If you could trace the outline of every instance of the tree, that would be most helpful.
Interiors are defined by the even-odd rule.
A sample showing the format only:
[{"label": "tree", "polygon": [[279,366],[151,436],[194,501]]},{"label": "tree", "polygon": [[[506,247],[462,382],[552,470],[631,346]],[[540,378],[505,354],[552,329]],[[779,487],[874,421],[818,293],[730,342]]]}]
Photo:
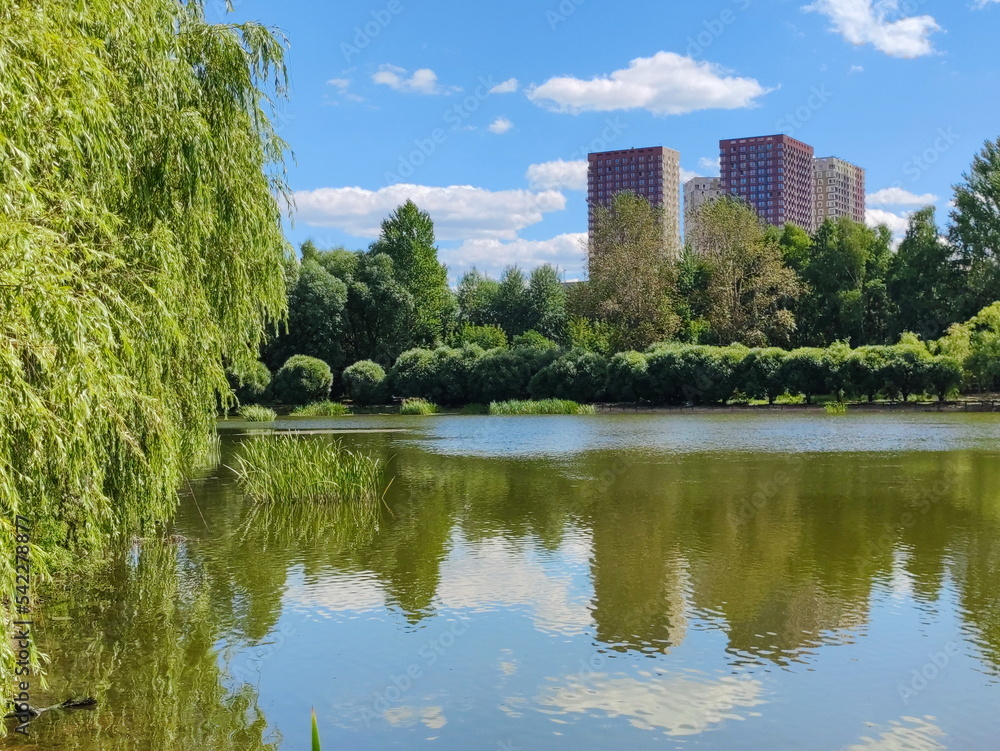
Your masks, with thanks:
[{"label": "tree", "polygon": [[955,319],[961,292],[961,281],[953,259],[954,251],[939,235],[934,206],[928,206],[911,216],[906,234],[890,264],[887,282],[888,293],[896,310],[892,325],[894,337],[905,331],[919,332],[927,338],[937,338]]},{"label": "tree", "polygon": [[564,341],[567,334],[568,315],[567,310],[567,294],[560,280],[558,272],[552,265],[544,264],[532,270],[528,284],[528,305],[529,313],[525,331],[533,330],[550,339],[557,341]]},{"label": "tree", "polygon": [[342,368],[347,361],[342,345],[345,308],[348,297],[347,284],[330,274],[318,261],[318,252],[314,247],[304,255],[305,259],[301,266],[297,281],[288,298],[288,329],[271,343],[267,350],[267,359],[272,368],[279,367],[292,355],[305,355],[323,360],[334,370]]},{"label": "tree", "polygon": [[717,340],[722,343],[739,342],[751,346],[760,346],[787,341],[795,328],[795,319],[790,307],[802,290],[794,272],[784,265],[781,249],[766,229],[752,207],[737,198],[724,197],[704,204],[698,209],[694,247],[703,255],[710,269],[707,296],[709,307],[707,317]]},{"label": "tree", "polygon": [[531,302],[527,288],[528,280],[519,267],[515,266],[508,266],[504,271],[499,282],[493,304],[493,316],[497,323],[505,332],[510,339],[532,327],[532,320]]},{"label": "tree", "polygon": [[529,392],[534,399],[552,398],[573,400],[579,402],[594,402],[602,395],[607,379],[607,361],[601,354],[578,349],[571,351],[540,370],[532,377],[528,387]]},{"label": "tree", "polygon": [[779,348],[758,348],[750,351],[740,364],[737,370],[737,388],[749,397],[759,399],[767,399],[769,404],[773,404],[776,398],[784,392],[785,388],[781,380],[781,369],[788,352]]},{"label": "tree", "polygon": [[497,321],[495,317],[496,305],[499,283],[474,268],[464,274],[459,283],[458,293],[459,319],[460,323],[476,326],[496,325]]},{"label": "tree", "polygon": [[789,353],[782,364],[780,375],[780,379],[790,393],[803,393],[807,404],[811,404],[814,396],[825,393],[831,388],[831,382],[830,361],[826,358],[824,350],[819,348],[799,348]]},{"label": "tree", "polygon": [[503,329],[495,325],[477,326],[465,324],[459,332],[457,337],[459,344],[475,344],[486,350],[498,348],[505,348],[507,344],[507,337]]},{"label": "tree", "polygon": [[360,405],[369,405],[382,403],[386,398],[387,375],[385,371],[379,364],[369,360],[357,362],[345,369],[342,375],[346,394],[355,402]]},{"label": "tree", "polygon": [[302,355],[296,355],[288,359],[275,375],[272,385],[273,394],[278,401],[284,404],[297,406],[328,399],[334,377],[327,363],[319,359]]},{"label": "tree", "polygon": [[343,331],[344,347],[349,362],[371,358],[386,368],[404,351],[415,343],[416,303],[413,296],[397,277],[393,260],[386,253],[357,253],[357,265],[346,281],[348,293]]},{"label": "tree", "polygon": [[419,210],[413,200],[408,200],[383,222],[379,239],[370,246],[370,254],[384,253],[393,261],[398,280],[413,297],[415,309],[414,341],[424,344],[431,344],[442,339],[451,301],[446,268],[438,262],[433,222],[428,214]]},{"label": "tree", "polygon": [[1000,299],[1000,137],[995,142],[987,141],[982,149],[975,157],[969,171],[963,175],[963,181],[955,186],[954,208],[951,213],[952,227],[949,234],[952,244],[956,247],[965,277],[966,292],[960,317],[965,318],[975,315],[976,311]]},{"label": "tree", "polygon": [[[285,264],[289,251],[281,226],[281,207],[289,193],[282,177],[284,145],[270,122],[268,104],[286,93],[282,40],[255,23],[208,24],[202,3],[156,0],[94,0],[84,3],[37,0],[4,4],[0,10],[0,98],[4,103],[3,137],[0,141],[0,428],[0,504],[6,532],[18,513],[31,515],[37,572],[85,558],[96,560],[113,535],[145,534],[174,511],[183,474],[210,444],[218,401],[232,398],[224,370],[242,373],[258,356],[262,339],[286,313]],[[0,560],[2,596],[13,595],[15,576],[12,555]],[[0,674],[11,666],[10,642],[0,642]],[[9,608],[2,608],[0,625],[7,633]]]},{"label": "tree", "polygon": [[678,329],[679,320],[673,309],[673,300],[676,295],[675,272],[667,251],[663,230],[663,210],[650,205],[646,199],[631,193],[622,193],[615,196],[609,207],[595,207],[594,226],[589,247],[589,286],[597,318],[611,327],[611,347],[617,351],[646,348],[653,343],[671,338]]}]

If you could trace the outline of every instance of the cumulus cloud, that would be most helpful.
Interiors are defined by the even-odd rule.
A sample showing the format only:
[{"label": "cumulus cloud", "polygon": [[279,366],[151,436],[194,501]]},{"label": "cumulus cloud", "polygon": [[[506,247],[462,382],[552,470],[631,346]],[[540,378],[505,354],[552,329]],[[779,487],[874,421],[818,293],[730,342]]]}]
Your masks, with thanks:
[{"label": "cumulus cloud", "polygon": [[905,212],[901,214],[897,214],[886,210],[868,208],[866,211],[866,223],[871,227],[876,227],[883,224],[888,226],[894,237],[900,237],[905,234],[908,227],[909,217],[912,212]]},{"label": "cumulus cloud", "polygon": [[550,264],[568,272],[569,276],[578,277],[585,264],[585,253],[586,233],[568,233],[546,240],[536,240],[516,239],[507,243],[492,239],[470,239],[454,250],[441,250],[442,258],[453,272],[459,274],[474,267],[496,278],[508,265],[517,265],[524,269],[530,269],[545,264]]},{"label": "cumulus cloud", "polygon": [[489,94],[495,94],[514,93],[518,91],[519,87],[519,81],[515,78],[511,78],[498,84],[489,90]]},{"label": "cumulus cloud", "polygon": [[553,161],[530,165],[526,173],[530,187],[535,190],[552,189],[587,190],[588,164],[586,160],[566,161],[560,159]]},{"label": "cumulus cloud", "polygon": [[901,58],[915,58],[934,52],[930,37],[933,33],[943,30],[931,15],[910,16],[890,20],[897,10],[899,3],[893,0],[818,0],[810,5],[804,6],[803,10],[822,14],[833,20],[833,30],[839,33],[850,43],[856,45],[871,44],[878,50],[889,56]]},{"label": "cumulus cloud", "polygon": [[327,84],[332,86],[336,88],[341,91],[345,90],[349,87],[350,83],[350,79],[340,78],[335,78],[327,81]]},{"label": "cumulus cloud", "polygon": [[851,65],[849,72],[851,74],[859,74],[864,72],[864,67],[859,65]]},{"label": "cumulus cloud", "polygon": [[929,193],[918,195],[899,187],[889,187],[866,196],[866,203],[870,206],[886,205],[903,206],[924,206],[935,203],[938,199],[936,195]]},{"label": "cumulus cloud", "polygon": [[686,184],[690,180],[701,176],[698,172],[685,169],[682,167],[680,170],[680,180],[682,185]]},{"label": "cumulus cloud", "polygon": [[394,90],[405,93],[413,93],[425,95],[439,95],[461,90],[457,87],[444,87],[439,84],[437,74],[429,68],[419,69],[408,75],[406,69],[391,65],[384,65],[371,77],[374,83],[388,86]]},{"label": "cumulus cloud", "polygon": [[651,57],[633,59],[627,68],[587,80],[568,76],[552,78],[540,85],[531,87],[527,93],[530,100],[537,104],[559,112],[576,113],[591,111],[605,111],[643,109],[657,115],[678,115],[708,109],[739,109],[753,106],[756,99],[769,91],[755,79],[731,76],[722,66],[669,52],[660,52]]},{"label": "cumulus cloud", "polygon": [[495,119],[488,127],[489,131],[495,134],[500,135],[504,134],[511,130],[514,126],[510,120],[502,116]]},{"label": "cumulus cloud", "polygon": [[408,199],[412,200],[434,220],[438,238],[445,241],[479,239],[514,240],[519,230],[542,221],[545,214],[566,209],[566,198],[561,192],[551,190],[536,192],[525,190],[492,191],[472,186],[432,187],[400,183],[374,191],[356,187],[327,188],[295,192],[296,215],[299,220],[311,226],[336,228],[357,237],[377,238],[382,220]]},{"label": "cumulus cloud", "polygon": [[977,9],[982,9],[987,7],[992,4],[1000,3],[1000,0],[976,0],[973,6]]},{"label": "cumulus cloud", "polygon": [[718,176],[721,170],[721,161],[719,157],[711,158],[704,157],[700,158],[698,163],[701,168],[710,172],[714,176]]}]

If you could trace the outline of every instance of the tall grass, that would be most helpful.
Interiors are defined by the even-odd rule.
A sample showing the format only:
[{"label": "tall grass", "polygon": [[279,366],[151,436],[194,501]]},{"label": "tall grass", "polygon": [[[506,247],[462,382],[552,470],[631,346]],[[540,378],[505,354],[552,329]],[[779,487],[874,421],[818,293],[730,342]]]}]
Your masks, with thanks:
[{"label": "tall grass", "polygon": [[378,499],[382,475],[382,463],[377,459],[343,448],[340,443],[322,438],[308,438],[296,433],[253,437],[243,442],[234,470],[241,488],[245,495],[255,500],[269,502],[326,502],[369,501]]},{"label": "tall grass", "polygon": [[294,416],[325,417],[345,416],[351,414],[350,409],[345,405],[337,402],[327,401],[320,401],[296,408],[292,413]]},{"label": "tall grass", "polygon": [[424,399],[418,398],[404,400],[400,410],[400,415],[429,415],[438,413],[439,409],[438,405]]},{"label": "tall grass", "polygon": [[827,402],[824,406],[827,415],[846,415],[848,411],[848,405],[843,402]]},{"label": "tall grass", "polygon": [[501,402],[492,402],[489,406],[489,415],[591,415],[596,413],[596,409],[591,405],[582,405],[571,400],[548,399],[539,401],[519,400],[513,400]]},{"label": "tall grass", "polygon": [[238,414],[245,420],[251,422],[272,422],[277,419],[277,415],[274,410],[258,405],[246,405],[239,408]]},{"label": "tall grass", "polygon": [[311,726],[312,751],[321,751],[321,744],[316,715],[314,709],[312,711]]}]

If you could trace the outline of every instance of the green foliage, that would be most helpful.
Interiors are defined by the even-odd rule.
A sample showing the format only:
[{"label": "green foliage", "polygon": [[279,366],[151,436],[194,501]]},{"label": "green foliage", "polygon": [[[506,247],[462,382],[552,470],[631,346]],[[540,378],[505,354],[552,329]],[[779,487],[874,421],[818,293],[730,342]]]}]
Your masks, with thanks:
[{"label": "green foliage", "polygon": [[489,325],[477,326],[466,323],[461,329],[458,335],[459,342],[463,345],[476,345],[485,350],[507,347],[507,336],[503,329],[495,325]]},{"label": "green foliage", "polygon": [[[284,148],[263,108],[285,94],[282,40],[253,22],[213,26],[206,22],[202,4],[164,0],[93,0],[85,3],[35,0],[29,3],[4,3],[0,15],[0,98],[4,108],[0,166],[0,533],[9,541],[16,514],[27,514],[34,526],[32,559],[38,574],[76,558],[96,559],[114,536],[140,533],[172,514],[181,478],[212,436],[217,404],[231,400],[225,365],[239,373],[257,357],[263,334],[286,313],[284,263],[287,252],[279,217],[286,190],[281,163]],[[0,559],[0,587],[5,596],[14,588],[13,557]],[[0,640],[0,673],[10,666],[10,641]],[[0,627],[8,634],[7,609],[0,609]]]},{"label": "green foliage", "polygon": [[380,460],[344,448],[338,443],[319,438],[311,438],[292,433],[288,434],[252,437],[242,443],[234,470],[241,490],[247,497],[259,502],[278,503],[315,502],[320,503],[359,502],[373,504],[380,498],[383,469]]},{"label": "green foliage", "polygon": [[831,363],[823,349],[815,348],[799,348],[789,353],[782,364],[780,375],[780,380],[791,393],[800,393],[804,395],[807,404],[811,404],[814,397],[827,392],[832,388],[832,380]]},{"label": "green foliage", "polygon": [[353,364],[343,371],[342,378],[347,396],[357,404],[365,406],[384,403],[388,395],[387,390],[388,381],[386,371],[378,364],[369,360],[364,360]]},{"label": "green foliage", "polygon": [[275,411],[271,409],[257,405],[245,405],[240,408],[238,414],[245,420],[251,422],[272,422],[277,419],[277,415]]},{"label": "green foliage", "polygon": [[317,720],[314,709],[311,712],[311,739],[312,751],[321,751],[321,743]]},{"label": "green foliage", "polygon": [[567,326],[569,343],[572,349],[583,349],[606,356],[612,353],[612,342],[613,332],[610,325],[602,321],[595,321],[582,317],[573,317],[568,322]]},{"label": "green foliage", "polygon": [[273,396],[280,402],[289,405],[303,405],[316,401],[326,399],[329,395],[333,380],[332,373],[328,364],[318,359],[302,355],[296,355],[289,358],[275,375],[272,385]]},{"label": "green foliage", "polygon": [[680,320],[674,310],[673,301],[677,291],[676,269],[671,260],[680,249],[668,248],[663,229],[665,220],[663,209],[651,206],[645,198],[628,192],[616,194],[609,207],[594,207],[594,221],[588,254],[589,286],[596,318],[608,325],[610,344],[613,351],[646,348],[654,342],[669,339],[679,330]]},{"label": "green foliage", "polygon": [[784,392],[785,386],[782,380],[782,367],[788,353],[784,350],[779,348],[757,348],[749,351],[738,367],[736,377],[737,388],[748,397],[755,399],[766,399],[770,405]]},{"label": "green foliage", "polygon": [[460,349],[441,347],[434,350],[418,349],[409,350],[399,357],[390,372],[389,378],[394,394],[404,397],[418,397],[445,404],[462,404],[475,396],[470,391],[471,374],[484,351],[474,344]]},{"label": "green foliage", "polygon": [[647,358],[643,353],[632,351],[615,354],[609,361],[606,390],[612,400],[620,402],[637,402],[650,397],[650,382]]},{"label": "green foliage", "polygon": [[879,345],[869,345],[853,350],[844,363],[843,371],[848,393],[857,396],[866,396],[869,402],[873,402],[878,394],[887,387],[888,379],[889,347]]},{"label": "green foliage", "polygon": [[492,402],[489,406],[489,414],[499,416],[534,415],[591,415],[597,413],[594,405],[582,405],[572,400],[556,399],[534,400],[515,400],[500,402]]},{"label": "green foliage", "polygon": [[489,406],[481,403],[472,403],[463,406],[459,411],[459,415],[470,416],[486,415],[489,414]]},{"label": "green foliage", "polygon": [[343,319],[348,298],[348,286],[324,268],[318,260],[318,251],[313,250],[302,262],[297,282],[288,297],[289,312],[287,332],[275,339],[268,347],[267,358],[272,366],[276,367],[294,355],[303,355],[323,360],[332,368],[338,369],[344,365],[345,359],[342,343]]},{"label": "green foliage", "polygon": [[271,372],[264,363],[256,360],[243,364],[241,373],[236,373],[231,369],[227,369],[227,379],[239,403],[244,405],[258,403],[263,400],[270,386],[272,378]]},{"label": "green foliage", "polygon": [[532,329],[525,332],[514,338],[511,346],[516,349],[549,350],[558,349],[559,345],[536,330]]},{"label": "green foliage", "polygon": [[886,348],[887,361],[885,370],[888,389],[894,394],[902,395],[904,402],[908,400],[910,395],[922,393],[930,387],[929,379],[932,357],[924,344],[914,343],[902,343]]},{"label": "green foliage", "polygon": [[553,398],[574,400],[580,402],[590,402],[598,400],[603,392],[607,377],[607,359],[600,354],[580,349],[574,349],[540,370],[531,378],[527,390],[533,399]]},{"label": "green foliage", "polygon": [[433,222],[428,214],[419,210],[412,200],[408,200],[382,223],[380,238],[369,247],[371,255],[383,253],[392,259],[399,281],[414,299],[415,319],[412,342],[429,346],[442,338],[446,319],[451,305],[451,294],[448,288],[446,268],[438,262]]},{"label": "green foliage", "polygon": [[647,356],[652,397],[658,402],[671,404],[688,403],[706,404],[728,401],[737,389],[737,368],[749,350],[741,347],[720,348],[701,345],[658,345],[650,350]]},{"label": "green foliage", "polygon": [[474,268],[464,274],[459,283],[458,292],[459,319],[463,323],[473,326],[496,325],[496,301],[499,289],[499,283]]},{"label": "green foliage", "polygon": [[969,171],[963,175],[962,182],[955,186],[954,207],[951,213],[952,226],[948,237],[957,251],[964,274],[963,285],[964,289],[962,317],[968,316],[1000,299],[1000,137],[995,141],[987,141],[974,159]]},{"label": "green foliage", "polygon": [[419,398],[411,398],[403,401],[400,410],[400,415],[431,415],[440,412],[438,405],[429,401]]},{"label": "green foliage", "polygon": [[835,402],[829,402],[824,405],[825,412],[829,415],[840,416],[848,414],[848,406],[845,402],[837,401]]},{"label": "green foliage", "polygon": [[528,333],[535,331],[551,340],[561,341],[565,339],[568,320],[567,303],[567,294],[556,269],[547,263],[532,270],[528,284],[528,318],[525,323]]},{"label": "green foliage", "polygon": [[961,362],[954,358],[946,356],[936,356],[926,365],[926,383],[928,388],[943,402],[951,395],[955,393],[962,384],[964,373]]},{"label": "green foliage", "polygon": [[538,371],[552,362],[558,355],[558,349],[540,349],[519,347],[512,350],[492,350],[487,352],[473,364],[469,376],[470,398],[484,402],[501,401],[528,397],[528,385],[531,379]]},{"label": "green foliage", "polygon": [[346,416],[351,414],[350,409],[344,404],[327,400],[312,403],[298,407],[291,413],[295,416],[306,417],[333,417]]}]

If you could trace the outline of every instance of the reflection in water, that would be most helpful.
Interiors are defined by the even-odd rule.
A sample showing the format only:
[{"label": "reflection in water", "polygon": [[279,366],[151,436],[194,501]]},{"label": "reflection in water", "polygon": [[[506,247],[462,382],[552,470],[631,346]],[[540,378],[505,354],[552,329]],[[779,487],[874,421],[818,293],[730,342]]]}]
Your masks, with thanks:
[{"label": "reflection in water", "polygon": [[[344,441],[386,459],[393,482],[376,522],[304,504],[256,512],[242,500],[222,466],[194,485],[172,529],[189,540],[178,548],[144,544],[135,566],[125,561],[75,594],[44,630],[55,696],[96,694],[102,707],[90,715],[46,720],[37,748],[105,749],[304,748],[308,706],[314,702],[334,748],[410,748],[434,738],[439,748],[494,748],[514,737],[523,748],[606,748],[686,735],[702,748],[798,748],[805,736],[822,748],[899,749],[978,748],[969,740],[1000,732],[994,713],[981,710],[995,696],[1000,647],[1000,463],[981,443],[1000,422],[918,423],[887,433],[894,450],[884,450],[880,430],[864,422],[814,420],[843,443],[840,450],[795,451],[794,436],[811,428],[801,419],[750,417],[757,452],[729,416],[721,420],[738,445],[704,452],[705,435],[727,434],[713,417],[514,421],[431,417],[414,435],[356,434]],[[947,669],[904,707],[897,687],[952,639],[960,645]],[[556,454],[530,448],[546,444],[540,435],[518,444],[520,424],[529,437],[542,428],[565,432]],[[443,648],[426,649],[458,621],[469,633]],[[221,464],[231,464],[235,441],[225,439]]]}]

